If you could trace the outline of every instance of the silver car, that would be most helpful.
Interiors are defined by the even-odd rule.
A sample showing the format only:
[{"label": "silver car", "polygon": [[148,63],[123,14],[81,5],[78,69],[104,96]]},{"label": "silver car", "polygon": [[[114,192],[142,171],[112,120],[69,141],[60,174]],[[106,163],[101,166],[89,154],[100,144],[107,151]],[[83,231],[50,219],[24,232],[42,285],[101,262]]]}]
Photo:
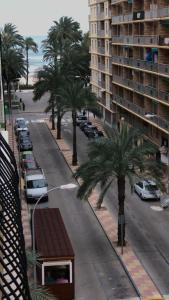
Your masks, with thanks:
[{"label": "silver car", "polygon": [[139,195],[141,199],[160,199],[161,195],[162,194],[160,190],[157,186],[155,182],[152,180],[143,180],[134,184],[134,191]]}]

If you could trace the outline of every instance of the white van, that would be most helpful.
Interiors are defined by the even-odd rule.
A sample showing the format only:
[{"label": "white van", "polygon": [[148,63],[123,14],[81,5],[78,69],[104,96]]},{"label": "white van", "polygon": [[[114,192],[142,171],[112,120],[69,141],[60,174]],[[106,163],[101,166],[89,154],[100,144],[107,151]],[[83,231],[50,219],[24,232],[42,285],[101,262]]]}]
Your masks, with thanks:
[{"label": "white van", "polygon": [[25,173],[24,178],[25,183],[24,187],[26,199],[28,203],[36,203],[37,200],[43,195],[45,195],[43,196],[40,202],[43,202],[48,201],[48,197],[47,190],[48,185],[44,174],[43,170],[39,168],[40,169],[30,170],[29,170]]}]

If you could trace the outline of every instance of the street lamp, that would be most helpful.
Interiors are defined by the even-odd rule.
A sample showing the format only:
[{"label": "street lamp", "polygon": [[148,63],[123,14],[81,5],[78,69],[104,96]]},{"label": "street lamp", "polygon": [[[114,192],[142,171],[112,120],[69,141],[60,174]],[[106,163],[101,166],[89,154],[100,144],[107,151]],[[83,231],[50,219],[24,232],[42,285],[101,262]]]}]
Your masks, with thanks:
[{"label": "street lamp", "polygon": [[[36,260],[35,255],[36,255],[35,248],[35,228],[34,224],[35,222],[34,218],[36,208],[41,199],[46,195],[51,192],[57,189],[62,189],[60,190],[69,189],[73,189],[77,187],[77,184],[70,183],[68,184],[62,185],[54,187],[50,189],[39,197],[34,206],[32,212],[32,248],[35,261]],[[36,261],[35,262],[34,260],[33,272],[34,276],[33,275],[34,279],[34,287],[36,287]]]}]

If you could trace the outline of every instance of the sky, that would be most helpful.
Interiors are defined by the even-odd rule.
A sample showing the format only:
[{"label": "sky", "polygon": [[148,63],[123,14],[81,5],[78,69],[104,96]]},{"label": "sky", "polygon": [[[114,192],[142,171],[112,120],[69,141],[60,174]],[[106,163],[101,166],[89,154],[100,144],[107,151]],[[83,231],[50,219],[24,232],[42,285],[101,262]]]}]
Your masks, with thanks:
[{"label": "sky", "polygon": [[11,23],[17,26],[18,33],[25,36],[40,35],[46,35],[49,29],[53,24],[54,20],[58,21],[60,17],[65,16],[72,17],[74,21],[80,22],[80,27],[83,32],[88,32],[88,17],[89,11],[88,4],[88,0],[26,0],[2,0],[0,7],[0,28],[4,28],[3,27],[5,23]]}]

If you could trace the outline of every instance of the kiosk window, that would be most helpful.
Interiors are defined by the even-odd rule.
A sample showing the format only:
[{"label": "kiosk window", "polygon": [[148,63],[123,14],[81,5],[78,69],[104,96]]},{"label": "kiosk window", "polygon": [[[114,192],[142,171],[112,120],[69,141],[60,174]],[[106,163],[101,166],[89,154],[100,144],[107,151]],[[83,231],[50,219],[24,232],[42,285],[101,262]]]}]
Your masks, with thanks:
[{"label": "kiosk window", "polygon": [[44,270],[45,272],[45,285],[56,284],[66,283],[70,283],[70,274],[69,265],[60,265],[56,266],[46,266]]}]

